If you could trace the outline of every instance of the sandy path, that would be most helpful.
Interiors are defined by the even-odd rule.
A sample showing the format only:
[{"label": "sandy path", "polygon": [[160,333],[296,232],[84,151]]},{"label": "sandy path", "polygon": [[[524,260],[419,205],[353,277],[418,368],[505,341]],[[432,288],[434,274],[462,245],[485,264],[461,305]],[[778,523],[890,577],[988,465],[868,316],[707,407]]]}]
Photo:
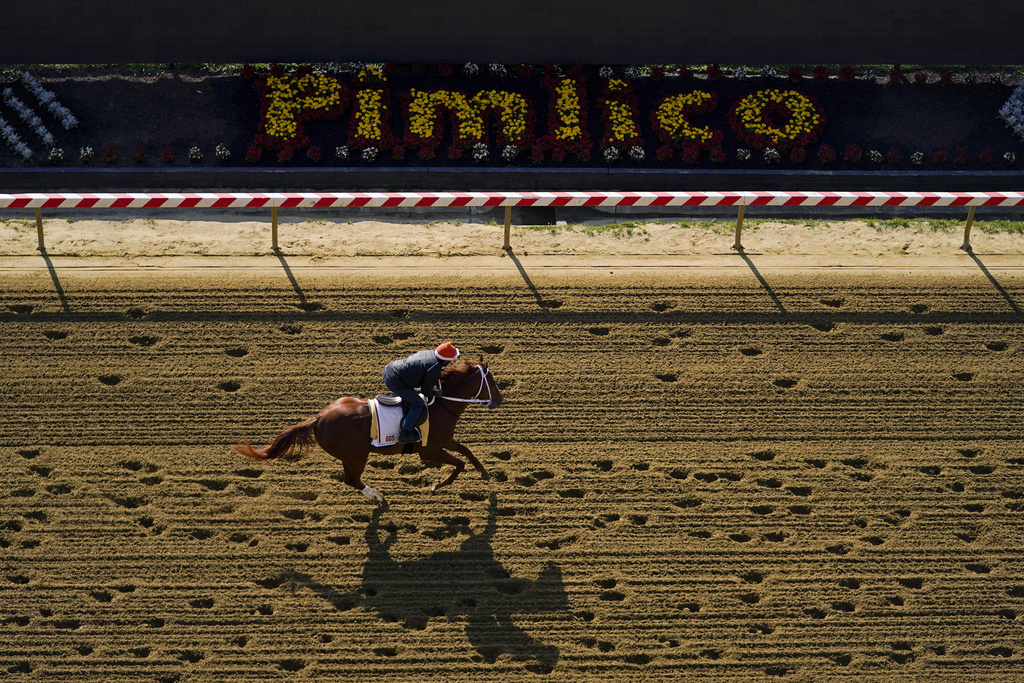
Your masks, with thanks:
[{"label": "sandy path", "polygon": [[[79,222],[53,232],[49,263],[34,252],[34,230],[0,261],[0,667],[11,680],[314,680],[591,681],[682,680],[1015,680],[1024,654],[1024,459],[1021,452],[1024,381],[1024,276],[1015,240],[975,256],[955,252],[955,234],[928,253],[865,253],[831,248],[815,227],[813,249],[773,254],[758,238],[801,237],[794,225],[752,232],[747,259],[728,251],[732,235],[684,233],[676,254],[637,256],[644,239],[524,233],[512,256],[500,256],[499,228],[478,225],[475,239],[441,225],[416,230],[418,250],[445,234],[453,250],[487,240],[489,252],[467,256],[319,256],[285,243],[284,256],[183,254],[175,235],[144,234],[122,254],[101,225],[92,257],[63,252],[87,234]],[[449,337],[468,354],[486,353],[508,399],[498,411],[469,411],[458,432],[492,472],[489,482],[468,471],[447,491],[428,493],[440,474],[410,456],[372,459],[365,479],[389,497],[393,510],[381,516],[339,481],[340,466],[319,450],[300,463],[253,465],[225,448],[243,434],[261,443],[339,395],[376,393],[383,363]],[[191,225],[201,246],[248,227]],[[374,227],[379,253],[409,226]],[[541,253],[574,239],[586,253]],[[314,241],[325,227],[290,226]],[[592,249],[601,240],[620,250],[607,255]]]}]

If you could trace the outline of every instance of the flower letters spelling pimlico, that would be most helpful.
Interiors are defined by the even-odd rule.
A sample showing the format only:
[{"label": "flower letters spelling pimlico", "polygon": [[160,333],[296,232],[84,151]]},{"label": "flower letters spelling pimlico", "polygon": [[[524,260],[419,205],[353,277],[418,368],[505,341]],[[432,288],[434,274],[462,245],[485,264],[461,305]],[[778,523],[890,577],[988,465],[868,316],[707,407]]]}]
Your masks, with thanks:
[{"label": "flower letters spelling pimlico", "polygon": [[[648,122],[662,143],[655,156],[662,162],[676,157],[693,165],[706,152],[714,163],[724,162],[723,131],[700,123],[700,116],[717,110],[719,96],[710,89],[666,95],[656,102],[648,117],[642,119],[632,81],[614,75],[601,79],[601,96],[594,101],[587,100],[587,78],[578,66],[560,70],[549,66],[538,87],[529,77],[521,75],[519,90],[486,88],[471,92],[451,88],[419,89],[407,73],[400,79],[406,87],[393,91],[393,64],[383,69],[367,67],[351,75],[318,73],[305,66],[290,72],[276,64],[268,72],[258,73],[250,66],[244,70],[262,94],[259,129],[249,155],[258,161],[261,150],[276,151],[279,161],[287,161],[302,149],[315,162],[322,157],[319,147],[313,149],[304,127],[311,121],[335,119],[349,113],[348,137],[328,144],[359,152],[347,158],[367,161],[365,150],[373,149],[370,160],[376,160],[380,151],[400,160],[409,149],[425,160],[434,159],[444,141],[450,140],[446,156],[454,161],[468,154],[477,162],[495,159],[509,164],[523,151],[536,164],[548,159],[560,164],[571,155],[581,162],[590,162],[593,147],[589,114],[592,108],[600,113],[602,158],[644,161],[645,132],[640,124]],[[737,100],[728,113],[730,128],[744,147],[785,152],[805,148],[819,139],[825,125],[825,113],[815,99],[794,90],[764,89]],[[536,140],[537,117],[534,99],[546,98],[546,130]]]}]

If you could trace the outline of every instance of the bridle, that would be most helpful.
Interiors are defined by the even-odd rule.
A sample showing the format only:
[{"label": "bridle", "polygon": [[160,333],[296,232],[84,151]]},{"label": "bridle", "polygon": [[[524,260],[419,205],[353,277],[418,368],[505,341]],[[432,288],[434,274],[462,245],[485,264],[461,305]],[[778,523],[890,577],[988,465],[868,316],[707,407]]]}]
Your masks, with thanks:
[{"label": "bridle", "polygon": [[[471,398],[463,398],[444,396],[440,396],[441,399],[449,401],[471,404],[485,404],[489,405],[493,404],[493,399],[488,378],[494,379],[489,369],[481,365],[476,366],[480,376],[480,385],[475,395]],[[480,398],[486,388],[487,398]]]}]

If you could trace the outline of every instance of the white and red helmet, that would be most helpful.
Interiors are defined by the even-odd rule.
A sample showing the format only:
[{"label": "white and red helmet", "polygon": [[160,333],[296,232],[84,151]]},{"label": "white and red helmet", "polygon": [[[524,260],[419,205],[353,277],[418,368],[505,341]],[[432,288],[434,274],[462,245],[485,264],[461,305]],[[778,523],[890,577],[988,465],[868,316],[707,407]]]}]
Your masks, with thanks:
[{"label": "white and red helmet", "polygon": [[444,362],[451,362],[459,358],[460,352],[451,342],[445,342],[437,347],[434,351],[434,354],[437,359]]}]

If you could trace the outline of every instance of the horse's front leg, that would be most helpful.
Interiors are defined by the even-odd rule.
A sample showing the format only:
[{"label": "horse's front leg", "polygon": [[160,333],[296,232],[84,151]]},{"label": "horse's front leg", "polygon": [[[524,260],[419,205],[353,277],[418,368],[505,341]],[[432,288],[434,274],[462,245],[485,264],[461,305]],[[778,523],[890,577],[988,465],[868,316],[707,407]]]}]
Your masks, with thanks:
[{"label": "horse's front leg", "polygon": [[451,465],[454,469],[448,478],[435,484],[432,488],[433,491],[452,484],[465,467],[465,463],[442,449],[438,449],[434,452],[430,453],[420,453],[421,460],[442,465]]},{"label": "horse's front leg", "polygon": [[474,454],[467,447],[453,439],[452,439],[449,446],[463,456],[467,458],[474,467],[480,473],[483,480],[489,480],[490,476],[488,472],[484,466]]}]

